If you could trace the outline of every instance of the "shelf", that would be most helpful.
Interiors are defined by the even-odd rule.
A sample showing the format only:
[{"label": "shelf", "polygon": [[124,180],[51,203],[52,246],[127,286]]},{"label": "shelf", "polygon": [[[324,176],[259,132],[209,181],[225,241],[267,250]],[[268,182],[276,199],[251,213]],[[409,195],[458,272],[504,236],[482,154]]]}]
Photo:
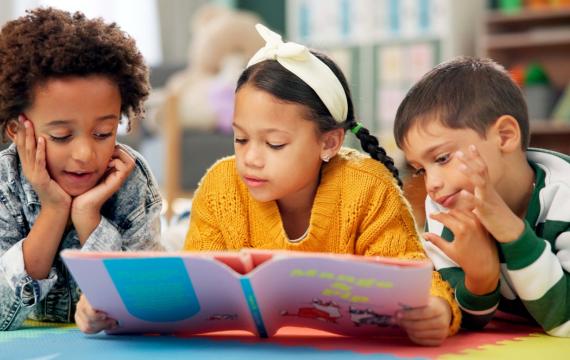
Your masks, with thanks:
[{"label": "shelf", "polygon": [[518,33],[488,34],[486,41],[486,46],[488,50],[512,49],[521,48],[551,47],[554,46],[570,46],[570,27],[563,28],[557,28],[538,30]]},{"label": "shelf", "polygon": [[530,146],[534,147],[547,149],[570,155],[570,142],[567,140],[570,139],[570,124],[566,123],[556,123],[551,120],[543,121],[531,120],[530,125],[531,135],[530,142]]},{"label": "shelf", "polygon": [[565,7],[551,7],[540,9],[531,9],[525,8],[515,12],[488,11],[485,19],[480,50],[483,56],[492,58],[499,63],[509,69],[515,66],[525,66],[530,63],[539,63],[547,73],[552,85],[561,92],[570,82],[570,66],[568,66],[568,60],[570,53],[570,6]]},{"label": "shelf", "polygon": [[566,21],[570,20],[570,7],[561,7],[559,8],[535,9],[525,9],[515,12],[511,12],[507,13],[499,11],[495,11],[489,12],[486,19],[488,25],[494,25],[517,24],[523,23],[525,24],[550,22],[557,21],[566,20]]},{"label": "shelf", "polygon": [[564,134],[570,135],[570,123],[563,123],[555,122],[552,120],[530,120],[530,128],[531,134],[536,135]]}]

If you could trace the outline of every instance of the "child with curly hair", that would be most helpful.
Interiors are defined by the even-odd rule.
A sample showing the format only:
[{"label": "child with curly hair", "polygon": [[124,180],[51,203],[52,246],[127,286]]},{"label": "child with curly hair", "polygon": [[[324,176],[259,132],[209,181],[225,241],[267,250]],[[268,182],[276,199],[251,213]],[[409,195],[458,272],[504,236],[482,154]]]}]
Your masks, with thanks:
[{"label": "child with curly hair", "polygon": [[67,271],[58,253],[63,249],[74,248],[90,251],[160,249],[159,234],[161,200],[156,182],[141,156],[131,149],[116,142],[118,126],[124,114],[129,122],[142,116],[143,102],[149,93],[148,70],[134,40],[113,24],[106,24],[100,19],[88,19],[79,12],[72,14],[51,8],[40,8],[6,24],[0,32],[0,125],[3,135],[14,142],[0,154],[0,330],[16,329],[28,318],[44,321],[71,322],[80,296],[77,286]]}]

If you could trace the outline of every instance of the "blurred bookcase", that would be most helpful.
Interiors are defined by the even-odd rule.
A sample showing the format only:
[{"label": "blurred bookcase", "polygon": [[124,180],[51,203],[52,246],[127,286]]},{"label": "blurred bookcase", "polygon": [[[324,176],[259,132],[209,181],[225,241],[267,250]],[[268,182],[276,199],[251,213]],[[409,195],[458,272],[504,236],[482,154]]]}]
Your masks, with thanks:
[{"label": "blurred bookcase", "polygon": [[398,106],[408,90],[423,74],[442,61],[457,55],[473,55],[476,49],[475,42],[485,5],[483,0],[464,1],[442,0],[286,0],[286,19],[287,39],[309,45],[330,55],[342,68],[350,83],[358,119],[380,138],[389,153],[396,153],[392,135],[393,120]]},{"label": "blurred bookcase", "polygon": [[[503,65],[512,72],[518,67],[523,68],[532,63],[539,64],[546,72],[551,86],[560,97],[556,102],[553,111],[545,117],[535,118],[530,110],[531,146],[551,149],[570,155],[570,118],[567,111],[562,118],[557,117],[556,110],[556,104],[563,99],[568,103],[570,96],[570,2],[566,1],[560,2],[553,1],[543,2],[533,7],[531,2],[519,2],[516,8],[499,9],[495,8],[488,9],[485,13],[483,30],[481,38],[479,52],[484,56],[491,57]],[[537,102],[528,102],[529,110]],[[523,93],[526,87],[522,85]]]}]

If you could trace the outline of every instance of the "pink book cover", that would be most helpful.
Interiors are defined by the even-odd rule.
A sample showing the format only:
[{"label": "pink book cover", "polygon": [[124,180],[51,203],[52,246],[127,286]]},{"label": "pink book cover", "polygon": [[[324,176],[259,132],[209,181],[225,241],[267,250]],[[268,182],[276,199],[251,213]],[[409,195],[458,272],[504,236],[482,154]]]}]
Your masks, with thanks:
[{"label": "pink book cover", "polygon": [[167,253],[145,252],[84,252],[77,250],[66,250],[61,253],[63,259],[80,288],[94,308],[105,312],[111,317],[118,320],[119,327],[110,333],[177,333],[194,334],[230,330],[245,330],[262,337],[272,336],[283,326],[308,327],[345,335],[376,335],[387,329],[394,329],[394,313],[401,309],[426,306],[430,291],[432,264],[428,260],[420,261],[350,255],[244,249],[238,252],[185,252]]}]

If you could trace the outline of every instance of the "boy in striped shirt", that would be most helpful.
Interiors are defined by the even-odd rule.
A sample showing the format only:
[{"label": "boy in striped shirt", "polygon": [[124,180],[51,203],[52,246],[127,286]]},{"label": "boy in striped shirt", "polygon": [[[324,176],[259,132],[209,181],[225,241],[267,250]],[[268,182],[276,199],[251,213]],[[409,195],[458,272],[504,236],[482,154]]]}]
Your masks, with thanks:
[{"label": "boy in striped shirt", "polygon": [[426,207],[427,220],[424,245],[436,268],[452,286],[463,313],[462,326],[466,328],[482,328],[490,321],[497,309],[534,320],[550,335],[570,337],[570,157],[550,151],[528,148],[530,138],[528,112],[522,93],[503,68],[490,60],[461,57],[439,65],[423,77],[408,93],[398,109],[394,131],[396,140],[416,174],[424,177],[427,192]]}]

